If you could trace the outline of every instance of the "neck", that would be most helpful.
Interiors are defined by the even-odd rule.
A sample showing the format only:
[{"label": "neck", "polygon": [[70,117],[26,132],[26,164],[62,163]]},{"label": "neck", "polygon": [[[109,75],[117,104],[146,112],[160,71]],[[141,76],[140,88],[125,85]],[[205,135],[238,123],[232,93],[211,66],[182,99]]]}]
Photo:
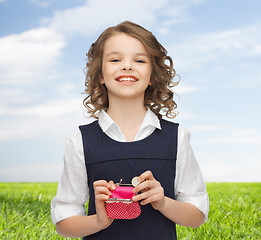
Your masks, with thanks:
[{"label": "neck", "polygon": [[126,141],[133,141],[138,131],[146,113],[146,109],[144,106],[144,102],[142,98],[142,100],[136,99],[137,100],[131,99],[122,99],[118,101],[109,101],[109,109],[108,107],[107,113],[117,124],[119,126],[125,137]]}]

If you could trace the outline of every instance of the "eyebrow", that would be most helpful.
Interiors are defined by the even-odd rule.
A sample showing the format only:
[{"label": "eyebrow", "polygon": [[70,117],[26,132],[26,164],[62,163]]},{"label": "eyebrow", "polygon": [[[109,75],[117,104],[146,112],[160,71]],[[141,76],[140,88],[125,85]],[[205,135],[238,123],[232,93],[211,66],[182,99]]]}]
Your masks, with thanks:
[{"label": "eyebrow", "polygon": [[[104,56],[107,57],[114,54],[116,55],[119,54],[123,54],[121,52],[115,51],[111,51],[113,52],[110,52]],[[144,56],[149,58],[149,55],[145,53],[137,53],[134,55],[139,56]]]}]

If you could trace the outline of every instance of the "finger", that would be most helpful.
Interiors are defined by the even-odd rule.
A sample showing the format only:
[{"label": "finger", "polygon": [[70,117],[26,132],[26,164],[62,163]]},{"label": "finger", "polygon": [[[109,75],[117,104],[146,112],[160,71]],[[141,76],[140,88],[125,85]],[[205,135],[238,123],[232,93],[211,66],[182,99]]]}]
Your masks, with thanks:
[{"label": "finger", "polygon": [[107,187],[99,186],[98,186],[94,189],[95,195],[104,194],[110,196],[111,194],[111,193]]},{"label": "finger", "polygon": [[143,192],[143,191],[147,191],[151,188],[152,184],[152,182],[150,181],[145,181],[137,185],[134,189],[134,193]]},{"label": "finger", "polygon": [[99,195],[95,195],[95,198],[96,200],[105,201],[109,199],[109,195],[103,194],[97,194]]},{"label": "finger", "polygon": [[146,180],[153,180],[154,178],[153,174],[151,174],[153,173],[149,170],[145,172],[140,175],[138,180],[140,183]]},{"label": "finger", "polygon": [[104,180],[98,180],[94,182],[93,183],[93,187],[95,188],[97,186],[107,186],[108,182]]},{"label": "finger", "polygon": [[144,193],[139,194],[132,197],[132,200],[135,201],[140,201],[146,198],[147,196],[148,198],[149,193],[148,192],[144,192]]},{"label": "finger", "polygon": [[156,195],[160,193],[159,191],[161,190],[157,189],[153,189],[148,191],[147,191],[134,196],[132,199],[134,200],[132,201],[140,201],[144,199],[146,199],[154,195]]},{"label": "finger", "polygon": [[141,193],[146,192],[150,190],[149,188],[146,188],[140,191]]},{"label": "finger", "polygon": [[116,186],[112,180],[108,182],[110,183],[107,184],[107,187],[111,190],[115,190],[116,188]]},{"label": "finger", "polygon": [[156,202],[162,200],[162,196],[159,194],[155,194],[157,195],[153,195],[145,199],[140,202],[141,205],[144,205]]},{"label": "finger", "polygon": [[152,172],[149,170],[145,172],[140,175],[138,179],[139,184],[135,186],[135,190],[134,188],[133,192],[136,193],[142,190],[144,191],[145,189],[145,185],[143,183],[148,181],[145,180],[154,180],[154,178]]},{"label": "finger", "polygon": [[159,182],[158,181],[154,179],[155,180],[149,180],[145,181],[140,184],[138,184],[135,188],[133,192],[136,193],[141,192],[145,192],[153,188],[159,187],[161,186]]}]

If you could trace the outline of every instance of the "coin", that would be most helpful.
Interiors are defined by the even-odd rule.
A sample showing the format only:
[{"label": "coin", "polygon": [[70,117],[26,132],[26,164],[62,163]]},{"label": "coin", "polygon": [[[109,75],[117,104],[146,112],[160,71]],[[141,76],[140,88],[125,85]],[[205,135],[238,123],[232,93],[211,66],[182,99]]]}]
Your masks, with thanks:
[{"label": "coin", "polygon": [[134,187],[138,185],[139,183],[138,178],[140,178],[136,176],[135,178],[134,176],[131,182]]}]

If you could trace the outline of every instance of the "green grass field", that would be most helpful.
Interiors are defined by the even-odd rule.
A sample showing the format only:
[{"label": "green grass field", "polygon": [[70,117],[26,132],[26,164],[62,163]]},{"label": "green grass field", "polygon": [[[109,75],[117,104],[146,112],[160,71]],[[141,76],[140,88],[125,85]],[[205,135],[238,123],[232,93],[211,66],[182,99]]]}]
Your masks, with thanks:
[{"label": "green grass field", "polygon": [[[177,226],[178,239],[216,239],[261,239],[261,183],[208,183],[207,186],[210,197],[210,207],[209,218],[207,222],[197,229],[193,229]],[[0,239],[36,239],[40,240],[59,239],[65,239],[56,234],[54,225],[51,223],[50,208],[50,201],[56,194],[57,183],[0,183]]]}]

